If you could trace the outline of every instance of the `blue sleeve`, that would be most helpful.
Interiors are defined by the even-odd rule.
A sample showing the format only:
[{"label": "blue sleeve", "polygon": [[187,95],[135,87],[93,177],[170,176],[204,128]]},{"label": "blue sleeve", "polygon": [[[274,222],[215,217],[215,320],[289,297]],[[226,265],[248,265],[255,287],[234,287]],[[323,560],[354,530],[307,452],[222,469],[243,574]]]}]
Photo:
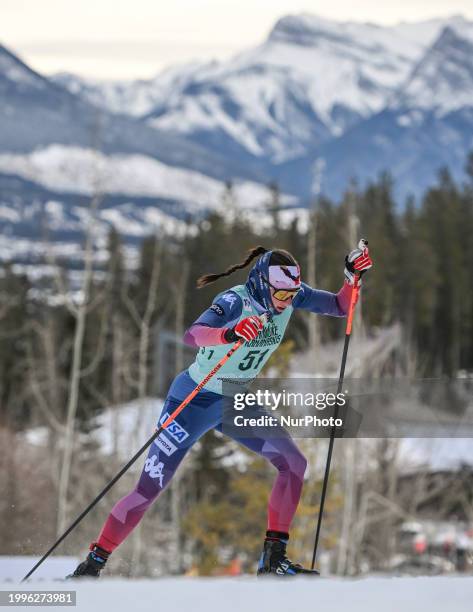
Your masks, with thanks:
[{"label": "blue sleeve", "polygon": [[243,303],[241,297],[236,293],[232,291],[228,291],[216,297],[211,306],[200,315],[193,325],[202,325],[215,328],[227,327],[231,327],[236,324],[241,315],[243,308]]},{"label": "blue sleeve", "polygon": [[340,317],[346,316],[346,312],[341,308],[337,299],[337,295],[327,291],[315,289],[305,283],[301,283],[302,287],[293,300],[292,305],[295,309],[302,309],[310,311],[314,313]]}]

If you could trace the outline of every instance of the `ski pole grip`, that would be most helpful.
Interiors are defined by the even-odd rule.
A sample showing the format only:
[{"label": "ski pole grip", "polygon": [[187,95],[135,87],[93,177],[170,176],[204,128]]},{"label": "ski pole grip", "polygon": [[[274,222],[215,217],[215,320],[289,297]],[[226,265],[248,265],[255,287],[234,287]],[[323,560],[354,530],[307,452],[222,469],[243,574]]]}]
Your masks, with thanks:
[{"label": "ski pole grip", "polygon": [[268,312],[266,312],[259,316],[260,319],[263,324],[264,325],[270,321],[272,317],[272,315]]},{"label": "ski pole grip", "polygon": [[359,291],[359,287],[360,275],[355,274],[354,278],[354,282],[351,296],[347,318],[346,335],[350,335],[352,330],[353,319],[355,307],[358,297]]}]

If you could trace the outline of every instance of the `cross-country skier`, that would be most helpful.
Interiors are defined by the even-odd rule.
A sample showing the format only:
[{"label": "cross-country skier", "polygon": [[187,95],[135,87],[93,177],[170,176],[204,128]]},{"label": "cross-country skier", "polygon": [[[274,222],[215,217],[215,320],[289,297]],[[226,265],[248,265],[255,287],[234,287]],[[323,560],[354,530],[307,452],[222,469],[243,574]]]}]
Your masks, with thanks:
[{"label": "cross-country skier", "polygon": [[[280,249],[268,250],[260,246],[252,249],[244,261],[229,268],[221,274],[210,274],[200,278],[196,286],[201,287],[247,266],[257,257],[245,284],[234,286],[218,294],[211,305],[191,326],[185,333],[184,339],[187,344],[199,349],[193,364],[174,379],[163,407],[159,422],[163,422],[228,351],[229,345],[242,338],[245,343],[195,397],[151,446],[140,478],[134,489],[114,506],[97,539],[92,543],[86,560],[79,565],[70,577],[98,577],[111,553],[121,544],[139,522],[146,511],[169,483],[182,460],[199,438],[212,428],[222,429],[222,379],[243,378],[254,379],[279,345],[294,309],[303,309],[318,314],[342,317],[348,312],[355,273],[364,272],[373,265],[367,249],[354,249],[345,259],[345,282],[337,294],[312,288],[301,281],[299,264],[289,252]],[[269,499],[266,537],[257,570],[258,574],[274,574],[283,576],[317,573],[292,562],[285,554],[290,526],[300,498],[306,464],[306,459],[284,428],[276,438],[271,426],[271,437],[266,437],[263,429],[260,437],[235,437],[236,441],[264,457],[277,469],[277,476]],[[270,327],[257,339],[263,327],[260,317],[263,313],[271,313]]]}]

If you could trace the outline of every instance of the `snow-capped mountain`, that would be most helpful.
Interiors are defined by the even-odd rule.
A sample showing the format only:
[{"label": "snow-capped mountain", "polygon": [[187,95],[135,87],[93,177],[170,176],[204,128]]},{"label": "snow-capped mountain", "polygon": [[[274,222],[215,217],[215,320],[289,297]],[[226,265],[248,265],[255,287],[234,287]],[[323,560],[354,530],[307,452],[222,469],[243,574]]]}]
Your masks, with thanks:
[{"label": "snow-capped mountain", "polygon": [[462,17],[388,28],[367,24],[340,24],[306,15],[282,18],[261,46],[239,55],[227,62],[201,70],[146,116],[146,121],[155,127],[186,135],[196,143],[211,144],[214,149],[223,153],[242,149],[256,157],[267,159],[276,164],[295,158],[314,146],[319,146],[344,133],[359,122],[382,110],[447,24],[463,28],[466,23]]},{"label": "snow-capped mountain", "polygon": [[340,197],[350,177],[355,177],[363,184],[385,170],[389,170],[394,179],[397,197],[401,201],[408,195],[419,195],[435,182],[438,169],[448,167],[454,178],[460,182],[463,178],[467,154],[473,150],[473,30],[470,23],[458,29],[447,26],[420,59],[385,108],[353,126],[340,136],[309,150],[307,154],[280,167],[281,183],[290,191],[294,177],[305,177],[298,187],[308,196],[310,192],[311,168],[316,157],[324,158],[327,170],[324,179],[324,189],[333,196]]},{"label": "snow-capped mountain", "polygon": [[0,48],[0,151],[24,153],[53,144],[71,145],[85,148],[96,147],[107,153],[140,154],[153,157],[168,165],[192,169],[221,180],[227,180],[237,176],[244,177],[257,175],[253,169],[240,167],[234,163],[230,165],[227,160],[179,135],[157,129],[131,117],[112,113],[105,109],[95,106],[87,100],[32,70],[17,57],[3,47]]},{"label": "snow-capped mountain", "polygon": [[210,66],[214,63],[189,62],[181,65],[172,66],[159,73],[155,78],[148,80],[116,81],[103,81],[91,79],[85,79],[71,73],[59,73],[50,77],[54,82],[69,90],[72,94],[77,94],[86,99],[96,106],[106,108],[112,112],[139,117],[148,113],[157,106],[162,104],[172,92],[183,87],[184,83],[192,77],[199,70]]},{"label": "snow-capped mountain", "polygon": [[286,16],[278,21],[264,43],[225,62],[187,66],[166,71],[151,81],[101,85],[73,82],[73,90],[108,108],[137,115],[140,109],[150,125],[184,135],[196,142],[225,154],[230,153],[246,161],[253,156],[268,159],[276,163],[301,155],[306,148],[342,134],[351,126],[381,110],[445,25],[464,27],[468,22],[459,17],[386,27],[369,24],[335,22],[310,15]]},{"label": "snow-capped mountain", "polygon": [[47,90],[49,86],[49,81],[32,70],[22,62],[16,56],[0,44],[0,83],[2,93],[15,93],[15,87],[25,94]]},{"label": "snow-capped mountain", "polygon": [[473,104],[473,25],[469,28],[458,28],[446,27],[413,70],[410,75],[389,106],[393,108],[421,109],[426,111],[434,110],[437,117]]},{"label": "snow-capped mountain", "polygon": [[[178,134],[169,134],[132,117],[116,114],[97,106],[34,71],[7,49],[0,47],[0,258],[19,261],[35,260],[44,249],[43,240],[46,231],[63,256],[72,257],[80,253],[81,234],[87,223],[90,194],[97,190],[105,196],[99,214],[103,237],[108,226],[115,225],[131,243],[159,227],[177,235],[174,223],[188,213],[198,214],[221,205],[227,181],[233,181],[235,201],[243,201],[249,208],[263,205],[268,197],[264,179],[254,166],[243,168],[235,162],[189,141]],[[258,182],[250,181],[255,176]]]},{"label": "snow-capped mountain", "polygon": [[227,181],[233,181],[240,207],[261,210],[268,182],[277,181],[288,206],[305,205],[312,196],[315,160],[324,159],[323,192],[338,199],[351,178],[357,177],[362,185],[383,170],[391,171],[400,203],[409,192],[417,196],[434,181],[439,167],[448,166],[454,177],[461,180],[467,153],[473,149],[473,23],[459,16],[387,27],[370,24],[333,22],[306,14],[281,18],[262,44],[223,62],[197,63],[169,68],[151,80],[120,83],[89,82],[69,74],[48,78],[37,73],[4,47],[0,47],[0,226],[4,241],[21,235],[26,241],[39,232],[42,215],[56,228],[57,239],[77,240],[89,198],[98,179],[105,196],[103,223],[113,223],[131,238],[146,233],[151,217],[168,227],[169,217],[183,219],[186,210],[197,214],[220,205]]}]

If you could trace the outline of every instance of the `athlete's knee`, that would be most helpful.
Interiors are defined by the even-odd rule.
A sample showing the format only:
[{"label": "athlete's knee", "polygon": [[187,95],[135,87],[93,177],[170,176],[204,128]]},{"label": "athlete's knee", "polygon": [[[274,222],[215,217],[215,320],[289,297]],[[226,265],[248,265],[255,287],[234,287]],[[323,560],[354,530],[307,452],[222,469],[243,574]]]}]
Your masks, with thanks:
[{"label": "athlete's knee", "polygon": [[134,491],[140,502],[141,509],[147,509],[154,501],[158,496],[160,492],[160,489],[156,487],[144,486],[141,481],[136,485]]},{"label": "athlete's knee", "polygon": [[272,457],[271,461],[280,472],[289,472],[298,475],[302,480],[307,467],[307,459],[299,449],[293,444],[292,444],[286,448],[282,449],[277,455]]},{"label": "athlete's knee", "polygon": [[139,482],[133,490],[118,501],[113,508],[111,512],[111,515],[123,524],[128,523],[131,521],[136,521],[136,517],[141,517],[143,513],[147,510],[154,500],[155,496],[151,495],[149,490],[140,489]]},{"label": "athlete's knee", "polygon": [[292,472],[298,474],[302,480],[304,475],[307,468],[308,463],[306,458],[300,450],[296,448],[290,455],[290,459],[291,469]]}]

